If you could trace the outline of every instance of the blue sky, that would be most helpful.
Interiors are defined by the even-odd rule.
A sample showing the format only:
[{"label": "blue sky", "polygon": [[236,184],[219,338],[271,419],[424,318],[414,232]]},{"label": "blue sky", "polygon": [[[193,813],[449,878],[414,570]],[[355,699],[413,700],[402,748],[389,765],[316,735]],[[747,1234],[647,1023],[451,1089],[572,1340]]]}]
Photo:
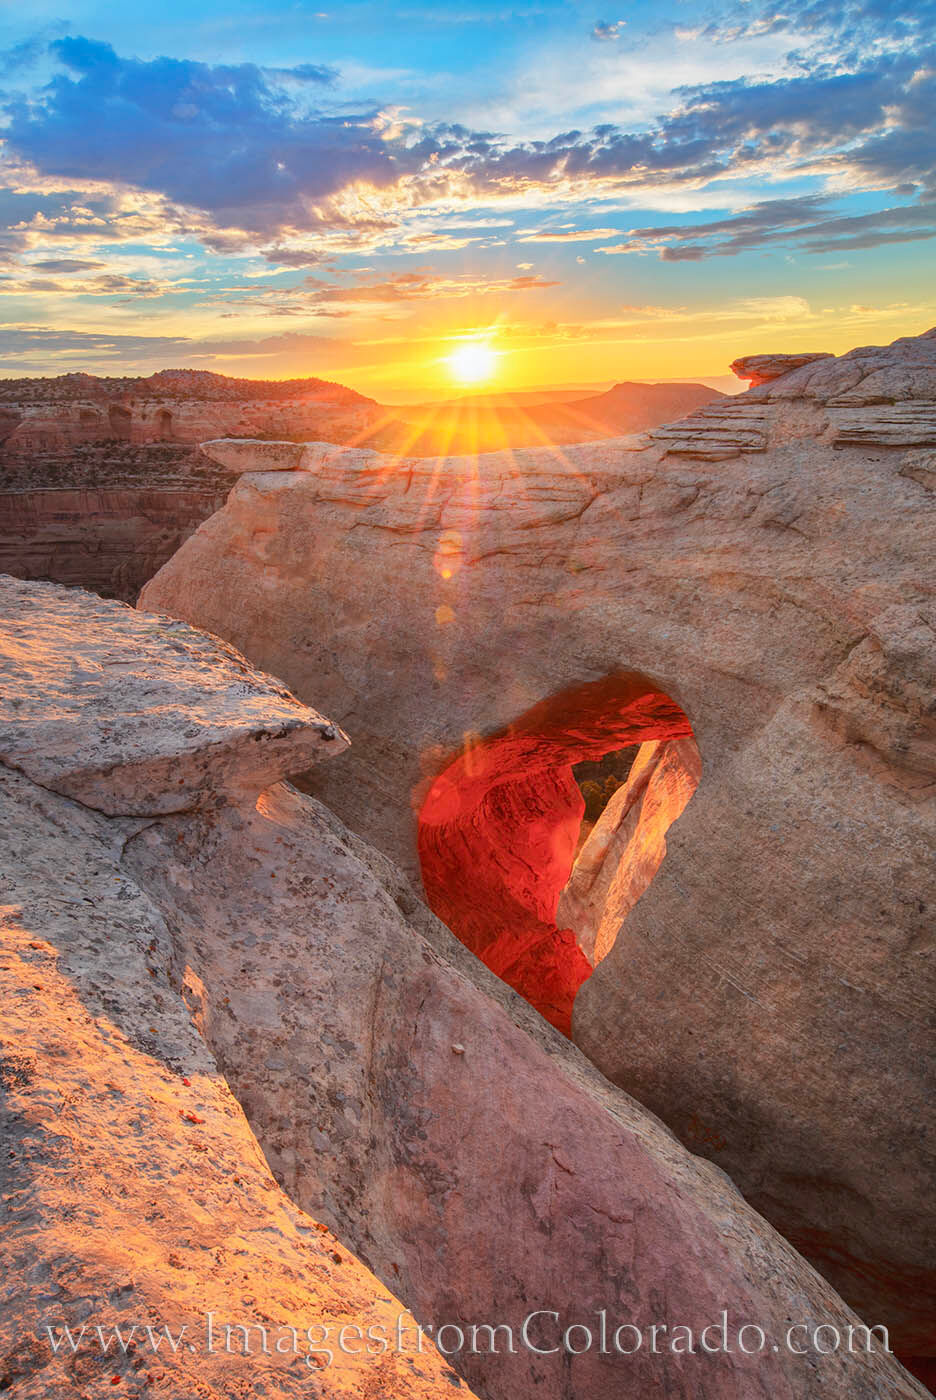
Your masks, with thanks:
[{"label": "blue sky", "polygon": [[0,6],[0,220],[0,374],[133,373],[179,364],[258,376],[323,375],[390,400],[446,392],[448,354],[467,339],[482,339],[498,351],[498,381],[512,387],[638,378],[718,377],[739,353],[797,349],[835,350],[921,331],[936,321],[936,138],[936,2],[909,7],[876,0],[593,5],[563,0],[508,6],[487,0],[438,5],[186,3],[146,7],[36,2]]}]

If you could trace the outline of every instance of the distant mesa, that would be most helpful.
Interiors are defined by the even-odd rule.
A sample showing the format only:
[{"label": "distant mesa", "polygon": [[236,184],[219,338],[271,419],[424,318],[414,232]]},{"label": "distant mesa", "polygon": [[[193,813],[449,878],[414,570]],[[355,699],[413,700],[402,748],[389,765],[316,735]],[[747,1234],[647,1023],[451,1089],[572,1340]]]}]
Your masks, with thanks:
[{"label": "distant mesa", "polygon": [[220,433],[235,436],[275,436],[328,434],[331,440],[348,441],[363,431],[371,431],[388,413],[373,400],[337,383],[316,378],[273,381],[232,378],[205,370],[167,369],[146,377],[100,377],[79,373],[47,378],[0,380],[0,437],[7,453],[17,454],[58,449],[85,442],[171,442],[193,444]]},{"label": "distant mesa", "polygon": [[0,401],[57,402],[75,395],[98,399],[120,398],[124,396],[175,396],[210,401],[222,401],[240,398],[265,400],[311,396],[362,402],[373,402],[355,391],[335,382],[315,377],[280,380],[237,378],[202,369],[170,368],[145,376],[97,376],[82,372],[73,372],[58,376],[0,379]]},{"label": "distant mesa", "polygon": [[[459,455],[547,445],[564,446],[577,443],[630,435],[685,416],[703,405],[726,397],[706,384],[620,382],[605,392],[576,396],[559,393],[552,396],[503,394],[462,397],[440,403],[400,406],[393,411],[406,424],[394,449],[413,456]],[[380,449],[377,441],[365,441],[360,444]]]},{"label": "distant mesa", "polygon": [[467,396],[441,402],[389,407],[336,382],[315,378],[268,381],[228,377],[208,370],[165,369],[146,377],[100,377],[78,372],[50,378],[0,379],[0,444],[12,455],[61,449],[87,442],[178,443],[196,444],[210,438],[231,437],[329,441],[418,456],[480,452],[553,443],[561,445],[638,432],[684,415],[724,395],[703,384],[619,383],[605,393],[565,391]]}]

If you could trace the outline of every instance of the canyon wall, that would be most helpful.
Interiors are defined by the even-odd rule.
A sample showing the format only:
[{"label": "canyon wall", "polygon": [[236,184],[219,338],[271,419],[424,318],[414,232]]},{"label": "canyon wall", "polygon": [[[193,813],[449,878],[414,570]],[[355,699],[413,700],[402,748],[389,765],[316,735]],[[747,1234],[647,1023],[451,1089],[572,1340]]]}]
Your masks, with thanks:
[{"label": "canyon wall", "polygon": [[[495,1400],[617,1400],[622,1395],[731,1400],[919,1400],[924,1392],[879,1344],[865,1351],[863,1327],[835,1293],[743,1200],[722,1172],[683,1149],[659,1121],[615,1087],[451,937],[388,861],[282,777],[326,758],[339,765],[348,737],[214,636],[76,591],[0,578],[0,836],[4,890],[3,1161],[10,1244],[0,1314],[0,1377],[18,1399],[139,1392],[218,1398],[255,1393],[422,1400],[465,1388],[407,1317],[407,1349],[362,1350],[370,1327],[391,1341],[407,1306],[440,1340],[477,1395]],[[133,1324],[193,1328],[185,1345],[151,1354],[142,1337],[126,1351],[48,1346],[45,1327]],[[555,1351],[556,1331],[573,1323],[597,1330],[606,1309],[608,1345]],[[518,1334],[532,1312],[531,1348],[485,1350],[485,1329],[507,1323]],[[799,1345],[818,1326],[858,1342],[853,1350]],[[212,1311],[216,1343],[233,1324],[236,1344],[205,1349],[205,1313]],[[481,1349],[458,1349],[455,1328],[481,1327]],[[637,1349],[632,1329],[657,1324],[657,1344]],[[719,1346],[723,1312],[733,1343]],[[609,1338],[625,1323],[621,1355]]]},{"label": "canyon wall", "polygon": [[215,436],[264,436],[323,435],[327,440],[347,441],[376,424],[386,413],[374,401],[344,386],[315,378],[289,381],[241,380],[204,371],[165,370],[147,377],[103,378],[82,373],[56,377],[0,381],[0,439],[7,454],[54,451],[84,443],[112,441],[140,444],[159,442],[195,443]]},{"label": "canyon wall", "polygon": [[235,379],[205,371],[169,371],[147,377],[107,378],[75,373],[51,379],[0,380],[0,569],[25,579],[49,579],[130,601],[204,519],[220,507],[231,480],[197,449],[200,441],[231,436],[252,442],[285,437],[360,444],[419,455],[517,443],[583,440],[646,426],[719,396],[704,386],[624,384],[574,405],[479,409],[471,404],[414,407],[411,421],[342,385],[321,380],[265,381]]},{"label": "canyon wall", "polygon": [[230,479],[197,450],[198,441],[222,434],[255,437],[311,434],[342,443],[370,432],[386,415],[375,402],[339,385],[316,379],[278,382],[239,380],[200,371],[165,371],[146,378],[104,379],[79,373],[50,379],[0,380],[0,569],[25,579],[49,579],[133,602],[142,587],[201,522],[222,505]]},{"label": "canyon wall", "polygon": [[105,596],[133,602],[146,581],[164,564],[203,520],[224,504],[224,491],[207,489],[161,489],[156,485],[142,488],[106,487],[0,492],[0,570],[25,579],[43,579],[86,588]]},{"label": "canyon wall", "polygon": [[139,444],[89,441],[64,448],[10,452],[0,448],[0,565],[7,573],[27,579],[44,579],[85,588],[129,602],[202,521],[223,505],[232,478],[194,446],[174,444]]},{"label": "canyon wall", "polygon": [[[282,448],[284,471],[250,470],[250,450],[240,450],[242,476],[223,509],[204,523],[143,591],[142,606],[179,615],[225,637],[353,730],[355,746],[305,784],[351,827],[416,875],[417,817],[436,779],[461,761],[467,773],[519,718],[557,694],[624,672],[641,672],[686,715],[702,759],[700,786],[663,839],[663,863],[613,936],[605,905],[590,909],[578,948],[601,932],[604,955],[574,1001],[572,1036],[600,1068],[735,1177],[753,1203],[802,1249],[866,1317],[885,1322],[905,1353],[932,1355],[935,1281],[924,1240],[932,1224],[929,1007],[931,1003],[936,645],[932,540],[936,475],[936,333],[790,366],[760,363],[758,387],[641,436],[581,446],[425,462],[315,444]],[[506,867],[522,820],[500,824]],[[476,870],[469,860],[450,879],[471,891]],[[454,801],[463,812],[475,801],[471,786]],[[581,715],[581,735],[594,735],[594,716]],[[210,448],[232,470],[232,448]]]}]

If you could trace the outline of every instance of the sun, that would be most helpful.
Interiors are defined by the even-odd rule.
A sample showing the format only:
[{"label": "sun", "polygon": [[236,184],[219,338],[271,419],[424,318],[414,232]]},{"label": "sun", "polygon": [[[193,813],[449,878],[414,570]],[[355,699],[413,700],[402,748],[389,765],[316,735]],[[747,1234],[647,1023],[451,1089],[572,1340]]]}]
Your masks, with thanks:
[{"label": "sun", "polygon": [[492,378],[496,370],[499,355],[487,342],[466,342],[455,350],[446,360],[453,379],[463,384],[484,382]]}]

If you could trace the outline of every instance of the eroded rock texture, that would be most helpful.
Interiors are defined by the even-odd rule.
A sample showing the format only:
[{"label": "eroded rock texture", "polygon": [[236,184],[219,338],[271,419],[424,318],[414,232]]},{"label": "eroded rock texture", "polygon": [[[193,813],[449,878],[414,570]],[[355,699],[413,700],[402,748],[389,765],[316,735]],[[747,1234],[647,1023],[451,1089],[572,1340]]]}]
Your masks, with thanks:
[{"label": "eroded rock texture", "polygon": [[[686,1152],[657,1120],[615,1087],[466,951],[413,895],[399,873],[314,800],[277,781],[282,755],[238,785],[212,734],[253,729],[259,740],[290,711],[297,764],[320,746],[320,719],[242,662],[244,711],[237,715],[230,681],[238,660],[211,638],[79,593],[7,581],[0,590],[7,618],[4,732],[21,769],[0,768],[5,881],[4,1110],[12,1222],[3,1307],[4,1387],[18,1397],[110,1394],[114,1375],[143,1395],[288,1396],[436,1397],[460,1384],[434,1352],[337,1357],[311,1374],[304,1358],[179,1351],[153,1359],[143,1347],[103,1362],[92,1350],[54,1355],[31,1335],[49,1322],[189,1324],[216,1308],[216,1322],[267,1326],[273,1338],[314,1323],[392,1329],[401,1306],[348,1250],[364,1257],[426,1323],[513,1324],[540,1308],[596,1326],[594,1314],[694,1328],[728,1316],[783,1340],[791,1321],[847,1330],[858,1322],[827,1284],[746,1204],[719,1170]],[[573,1400],[680,1395],[706,1400],[785,1400],[822,1394],[847,1400],[909,1400],[924,1393],[889,1355],[858,1352],[797,1356],[779,1352],[609,1355],[460,1354],[457,1363],[479,1395],[514,1400],[561,1393]],[[41,646],[54,705],[73,737],[74,770],[99,772],[101,710],[105,710],[113,766],[79,803],[52,790],[61,761],[39,762],[49,734],[38,712],[33,657]],[[124,756],[136,772],[140,714],[150,712],[157,768],[172,734],[189,808],[115,804]],[[23,733],[35,722],[33,778],[22,771]],[[67,699],[77,666],[94,673],[91,692]],[[183,732],[203,684],[197,735]],[[204,799],[220,753],[215,801]]]},{"label": "eroded rock texture", "polygon": [[255,436],[312,435],[343,443],[373,433],[376,446],[384,445],[379,427],[388,414],[376,402],[339,385],[316,379],[271,382],[234,379],[204,371],[164,371],[148,377],[102,378],[78,373],[50,379],[0,380],[0,570],[26,579],[49,579],[130,601],[200,523],[221,506],[230,483],[224,471],[197,451],[198,441],[223,434]]},{"label": "eroded rock texture", "polygon": [[[247,468],[291,469],[298,464],[305,437],[425,455],[602,438],[643,429],[722,396],[700,384],[622,385],[574,403],[500,407],[473,400],[390,409],[338,384],[320,380],[266,381],[233,379],[206,371],[168,371],[149,376],[105,379],[80,373],[50,379],[0,380],[0,570],[21,578],[52,580],[130,602],[203,520],[222,506],[233,477]],[[297,439],[290,454],[277,439],[285,435]],[[211,460],[196,445],[213,437]]]},{"label": "eroded rock texture", "polygon": [[[576,1000],[572,1034],[601,1069],[734,1174],[750,1197],[866,1315],[888,1322],[905,1352],[932,1352],[934,1278],[924,1241],[931,1226],[928,991],[932,952],[934,752],[933,450],[936,445],[936,333],[814,361],[646,437],[469,459],[407,460],[310,444],[294,470],[243,475],[224,509],[205,523],[144,591],[142,604],[193,620],[223,635],[354,732],[355,745],[310,783],[353,829],[415,873],[416,817],[434,778],[550,696],[622,671],[641,671],[686,714],[702,756],[702,782],[666,838],[665,858]],[[578,940],[611,938],[601,905]],[[476,871],[463,867],[457,878],[470,889]]]},{"label": "eroded rock texture", "polygon": [[12,452],[0,445],[0,571],[27,579],[45,579],[133,602],[145,583],[205,518],[222,506],[231,482],[224,469],[193,446],[166,442],[144,444],[90,439],[54,449],[23,448]]},{"label": "eroded rock texture", "polygon": [[78,373],[49,378],[7,379],[0,386],[0,441],[6,454],[41,452],[92,442],[196,442],[221,434],[290,434],[326,429],[325,435],[339,434],[336,440],[345,441],[373,425],[384,413],[374,401],[339,384],[314,378],[277,381],[237,379],[207,371],[165,370],[146,377],[102,377]]},{"label": "eroded rock texture", "polygon": [[[147,823],[105,815],[141,767],[126,755],[139,748],[139,720],[146,715],[157,770],[171,730],[176,732],[172,777],[164,772],[163,802],[151,783],[145,791],[156,813],[182,788],[205,793],[214,770],[217,800],[230,791],[227,755],[212,744],[211,731],[226,730],[263,742],[283,712],[282,689],[240,664],[247,682],[240,714],[212,674],[232,675],[231,651],[187,628],[173,632],[85,594],[1,579],[0,644],[3,660],[0,784],[0,928],[0,1123],[4,1264],[0,1293],[0,1388],[16,1400],[123,1395],[219,1400],[265,1393],[285,1397],[449,1397],[459,1380],[435,1352],[355,1356],[335,1346],[331,1363],[310,1345],[346,1325],[374,1326],[393,1338],[402,1305],[329,1231],[298,1208],[276,1183],[237,1100],[179,993],[186,968],[160,909],[121,862],[123,844]],[[60,795],[61,749],[45,754],[54,722],[69,736],[74,770],[98,776],[77,801]],[[291,735],[296,757],[319,742],[314,718]],[[101,730],[110,729],[112,769],[100,776]],[[32,663],[40,655],[51,701],[48,709]],[[208,1353],[207,1312],[214,1311],[215,1349]],[[280,755],[265,775],[254,765],[253,784],[280,771]],[[241,1327],[250,1327],[251,1357],[241,1354]],[[146,804],[131,797],[119,809],[140,812]],[[73,1352],[60,1331],[66,1325],[79,1342]],[[23,762],[26,733],[33,739],[32,762]],[[155,1353],[146,1336],[147,1325],[162,1341]],[[117,1325],[129,1347],[125,1353],[110,1330]],[[261,720],[260,693],[269,706],[269,722]],[[105,1352],[94,1336],[99,1325],[109,1345]],[[234,1327],[232,1348],[226,1350],[226,1325]],[[308,713],[293,700],[293,717]]]},{"label": "eroded rock texture", "polygon": [[0,492],[0,565],[4,571],[26,579],[45,579],[93,590],[104,596],[133,601],[146,582],[206,517],[222,506],[225,492],[195,489],[161,489],[158,482],[141,489],[113,488],[48,489]]},{"label": "eroded rock texture", "polygon": [[801,354],[752,355],[740,358],[731,364],[731,369],[739,378],[750,381],[752,387],[775,380],[792,371],[819,360],[833,358],[828,353],[818,352],[812,352]]},{"label": "eroded rock texture", "polygon": [[348,740],[333,724],[297,701],[285,687],[251,667],[234,649],[178,620],[148,616],[84,594],[15,587],[8,582],[3,594],[5,647],[0,659],[0,684],[9,708],[0,737],[0,761],[41,785],[107,814],[148,816],[215,804],[228,793],[255,793],[264,780],[273,780],[316,760],[323,750],[345,748]]}]

